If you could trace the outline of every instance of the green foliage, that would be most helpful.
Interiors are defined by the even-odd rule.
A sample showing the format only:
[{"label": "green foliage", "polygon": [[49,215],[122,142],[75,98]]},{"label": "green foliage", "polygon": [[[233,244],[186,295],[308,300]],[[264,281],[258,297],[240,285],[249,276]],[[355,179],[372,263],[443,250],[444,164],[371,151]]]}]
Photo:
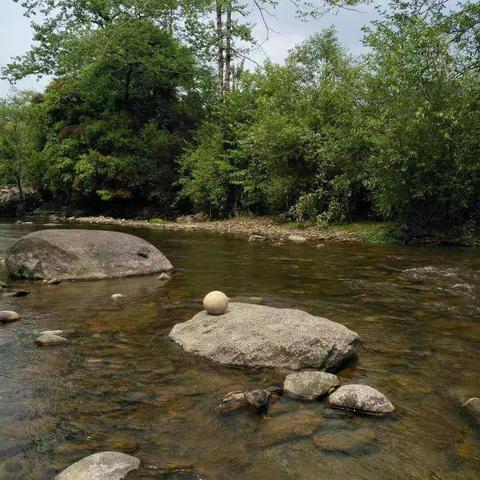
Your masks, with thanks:
[{"label": "green foliage", "polygon": [[[38,119],[46,129],[36,168],[37,182],[43,191],[66,201],[87,199],[156,201],[167,205],[173,201],[171,187],[175,180],[175,161],[203,114],[198,91],[198,81],[203,82],[204,91],[208,92],[208,72],[197,65],[191,51],[148,21],[140,20],[126,24],[113,24],[109,26],[116,35],[102,57],[84,58],[86,64],[76,76],[54,81],[47,89],[38,107]],[[103,30],[95,32],[89,41],[94,43],[107,41]],[[196,108],[190,108],[191,103],[197,103]]]}]

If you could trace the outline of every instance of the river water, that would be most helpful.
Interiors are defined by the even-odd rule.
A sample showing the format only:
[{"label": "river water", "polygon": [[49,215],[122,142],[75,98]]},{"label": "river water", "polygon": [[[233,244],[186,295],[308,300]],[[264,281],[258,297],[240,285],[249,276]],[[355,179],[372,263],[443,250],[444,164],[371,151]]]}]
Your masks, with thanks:
[{"label": "river water", "polygon": [[[155,276],[104,281],[65,283],[52,287],[28,282],[29,297],[2,299],[1,309],[14,309],[22,315],[22,321],[0,327],[0,480],[49,480],[70,464],[96,451],[120,450],[142,459],[142,469],[127,478],[136,479],[363,480],[430,479],[467,480],[480,478],[480,430],[459,409],[460,400],[480,394],[480,256],[476,249],[333,245],[318,249],[294,245],[278,246],[248,243],[244,239],[214,234],[130,230],[159,247],[177,267],[171,281],[163,285]],[[357,417],[330,409],[320,402],[302,403],[282,397],[264,417],[245,411],[223,416],[216,409],[223,395],[231,390],[260,388],[283,383],[283,373],[225,368],[186,354],[166,337],[173,325],[191,318],[200,308],[204,294],[217,288],[224,291],[233,299],[263,295],[268,305],[298,308],[342,323],[360,334],[362,341],[358,360],[338,373],[343,383],[365,383],[385,393],[397,407],[396,415],[386,418]],[[332,452],[315,445],[312,436],[330,431],[340,443],[356,429],[369,429],[376,441]],[[44,349],[33,344],[36,332],[48,329],[68,330],[69,345]],[[14,240],[31,231],[45,227],[2,223],[0,227],[0,257]],[[306,421],[315,414],[315,424],[291,429],[292,423]],[[125,296],[120,302],[111,301],[114,292]],[[0,281],[8,278],[2,267]]]}]

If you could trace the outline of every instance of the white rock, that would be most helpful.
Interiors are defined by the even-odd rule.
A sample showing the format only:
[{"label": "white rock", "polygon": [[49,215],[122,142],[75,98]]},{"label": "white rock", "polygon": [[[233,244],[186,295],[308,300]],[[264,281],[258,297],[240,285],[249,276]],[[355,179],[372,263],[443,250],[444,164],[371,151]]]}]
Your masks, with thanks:
[{"label": "white rock", "polygon": [[211,315],[220,315],[224,314],[227,310],[228,306],[228,298],[223,292],[217,291],[212,291],[204,297],[203,302],[204,309]]},{"label": "white rock", "polygon": [[42,336],[45,335],[53,335],[60,336],[64,334],[63,330],[49,330],[40,332],[41,337]]},{"label": "white rock", "polygon": [[65,338],[55,334],[49,333],[47,334],[43,334],[38,337],[35,341],[38,345],[45,346],[51,346],[64,344],[68,342],[69,341]]},{"label": "white rock", "polygon": [[114,294],[110,297],[114,300],[118,300],[124,297],[123,296],[122,294],[117,293],[115,294]]},{"label": "white rock", "polygon": [[72,465],[55,477],[55,480],[121,480],[125,478],[128,473],[138,469],[140,465],[140,460],[132,456],[116,452],[104,452],[91,455]]},{"label": "white rock", "polygon": [[14,322],[20,320],[20,316],[17,312],[5,310],[4,311],[0,311],[0,323],[7,323]]},{"label": "white rock", "polygon": [[162,281],[166,281],[171,279],[171,276],[168,274],[164,272],[165,273],[161,273],[158,277],[158,280]]},{"label": "white rock", "polygon": [[292,235],[288,237],[288,240],[295,243],[303,243],[307,241],[307,240],[305,237],[297,235]]}]

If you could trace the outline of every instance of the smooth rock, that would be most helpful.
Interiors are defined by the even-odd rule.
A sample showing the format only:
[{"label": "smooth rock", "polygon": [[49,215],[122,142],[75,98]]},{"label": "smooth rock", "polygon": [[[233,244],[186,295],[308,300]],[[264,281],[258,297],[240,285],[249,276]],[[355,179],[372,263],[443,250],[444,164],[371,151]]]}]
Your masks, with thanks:
[{"label": "smooth rock", "polygon": [[339,431],[323,432],[316,435],[313,438],[315,445],[325,451],[334,452],[336,451],[349,454],[353,453],[357,450],[370,444],[376,440],[376,435],[374,431],[366,428],[361,428],[353,431]]},{"label": "smooth rock", "polygon": [[341,324],[319,317],[313,316],[301,310],[273,308],[266,306],[232,302],[227,312],[219,319],[209,315],[204,311],[199,313],[187,322],[175,325],[169,335],[171,339],[179,344],[188,352],[205,357],[222,364],[243,367],[264,367],[297,370],[308,368],[323,370],[332,370],[338,367],[353,354],[359,339],[358,335]]},{"label": "smooth rock", "polygon": [[470,414],[473,418],[475,420],[480,423],[480,398],[471,398],[465,402],[462,406],[462,408]]},{"label": "smooth rock", "polygon": [[118,232],[94,230],[68,229],[53,229],[34,232],[18,240],[8,249],[6,259],[6,266],[11,275],[16,277],[41,280],[42,279],[73,280],[114,278],[155,273],[171,270],[173,267],[166,257],[155,247],[139,237]]},{"label": "smooth rock", "polygon": [[324,372],[309,371],[290,373],[286,378],[284,384],[284,392],[285,394],[294,398],[306,400],[315,400],[328,394],[340,385],[338,377],[332,374]]},{"label": "smooth rock", "polygon": [[251,235],[248,240],[250,242],[266,242],[268,241],[268,237],[261,235]]},{"label": "smooth rock", "polygon": [[19,320],[20,320],[20,316],[17,312],[5,310],[4,311],[0,311],[0,323],[8,323],[15,322]]},{"label": "smooth rock", "polygon": [[117,293],[112,295],[111,294],[111,298],[114,300],[118,300],[123,298],[124,296],[123,294]]},{"label": "smooth rock", "polygon": [[60,336],[64,334],[64,331],[62,330],[46,330],[48,331],[44,331],[40,332],[40,336],[49,335],[51,336],[52,335]]},{"label": "smooth rock", "polygon": [[289,241],[295,243],[304,243],[308,240],[305,237],[297,235],[290,235],[288,238]]},{"label": "smooth rock", "polygon": [[217,291],[212,291],[205,296],[203,300],[203,305],[208,314],[213,315],[223,315],[227,311],[228,305],[228,298],[223,292]]},{"label": "smooth rock", "polygon": [[138,469],[140,465],[140,460],[132,456],[117,452],[104,452],[91,455],[72,465],[55,477],[55,480],[120,480],[125,478],[128,473]]},{"label": "smooth rock", "polygon": [[343,386],[330,395],[328,400],[331,407],[350,410],[354,412],[375,415],[381,415],[393,413],[395,408],[388,398],[376,389],[366,385],[353,384]]},{"label": "smooth rock", "polygon": [[158,277],[158,280],[162,281],[166,281],[171,279],[171,276],[168,274],[164,272],[165,273],[161,273]]},{"label": "smooth rock", "polygon": [[69,341],[65,338],[60,336],[52,333],[47,333],[40,335],[35,341],[38,345],[43,346],[52,346],[64,344],[68,342]]},{"label": "smooth rock", "polygon": [[57,279],[52,279],[48,280],[47,284],[50,285],[57,285],[61,283],[61,280]]}]

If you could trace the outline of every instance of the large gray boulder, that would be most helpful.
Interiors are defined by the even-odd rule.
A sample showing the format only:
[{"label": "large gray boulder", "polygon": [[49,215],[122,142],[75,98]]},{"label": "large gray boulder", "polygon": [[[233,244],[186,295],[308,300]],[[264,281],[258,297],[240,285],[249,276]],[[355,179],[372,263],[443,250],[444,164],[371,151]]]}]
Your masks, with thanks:
[{"label": "large gray boulder", "polygon": [[200,312],[187,322],[175,325],[168,336],[183,347],[187,352],[200,355],[222,364],[241,367],[265,367],[295,370],[310,368],[322,370],[334,370],[352,355],[359,338],[357,334],[342,325],[320,317],[315,317],[301,310],[272,308],[267,306],[239,303],[230,303],[228,311],[224,315],[213,316],[204,311]]},{"label": "large gray boulder", "polygon": [[116,452],[104,452],[91,455],[72,465],[55,477],[55,480],[123,480],[128,473],[139,468],[140,464],[140,460],[132,456]]},{"label": "large gray boulder", "polygon": [[109,231],[74,229],[53,229],[35,232],[27,235],[18,240],[8,249],[5,263],[10,274],[16,277],[32,279],[81,280],[88,279],[100,279],[149,274],[171,270],[172,266],[168,259],[155,247],[141,238],[123,233]]},{"label": "large gray boulder", "polygon": [[383,394],[377,390],[367,385],[352,384],[343,386],[330,395],[328,399],[329,403],[332,407],[349,410],[358,413],[373,415],[383,415],[393,413],[395,408],[388,398]]}]

